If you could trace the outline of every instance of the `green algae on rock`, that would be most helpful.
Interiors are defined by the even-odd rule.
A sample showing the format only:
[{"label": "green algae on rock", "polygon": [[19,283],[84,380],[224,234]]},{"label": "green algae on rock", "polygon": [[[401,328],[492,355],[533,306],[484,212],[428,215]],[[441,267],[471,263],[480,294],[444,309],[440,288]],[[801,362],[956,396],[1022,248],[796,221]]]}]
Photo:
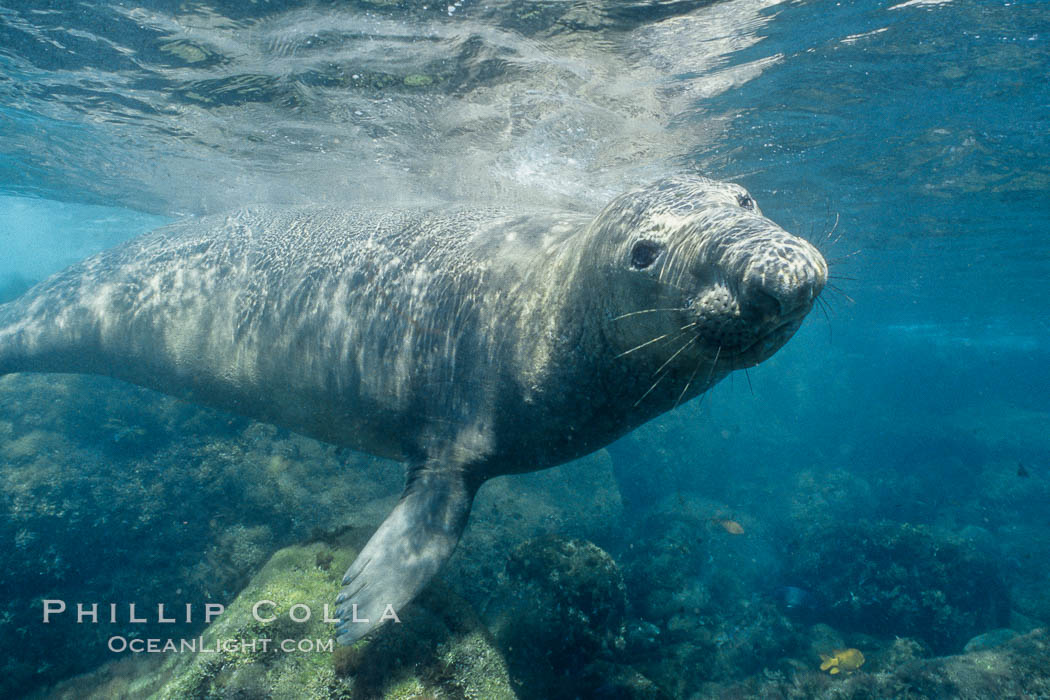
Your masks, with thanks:
[{"label": "green algae on rock", "polygon": [[403,81],[406,86],[413,87],[424,87],[432,84],[434,79],[429,76],[424,74],[412,74],[405,77]]},{"label": "green algae on rock", "polygon": [[379,632],[347,648],[335,644],[332,625],[323,619],[332,588],[355,554],[352,533],[330,543],[319,541],[278,550],[199,639],[196,652],[164,654],[160,666],[125,658],[54,688],[50,698],[98,698],[118,696],[164,700],[223,697],[312,699],[440,697],[514,699],[505,663],[469,605],[436,582],[402,616],[402,624],[389,624]]}]

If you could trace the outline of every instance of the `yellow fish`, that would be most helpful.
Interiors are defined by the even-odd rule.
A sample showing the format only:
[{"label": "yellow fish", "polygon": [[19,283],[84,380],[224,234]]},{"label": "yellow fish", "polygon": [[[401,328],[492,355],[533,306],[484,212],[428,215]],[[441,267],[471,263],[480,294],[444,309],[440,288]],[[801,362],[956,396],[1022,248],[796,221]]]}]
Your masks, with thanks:
[{"label": "yellow fish", "polygon": [[831,654],[821,654],[822,663],[820,667],[822,671],[826,670],[833,675],[841,672],[852,673],[861,667],[865,660],[863,655],[858,649],[850,648],[849,649],[833,650]]}]

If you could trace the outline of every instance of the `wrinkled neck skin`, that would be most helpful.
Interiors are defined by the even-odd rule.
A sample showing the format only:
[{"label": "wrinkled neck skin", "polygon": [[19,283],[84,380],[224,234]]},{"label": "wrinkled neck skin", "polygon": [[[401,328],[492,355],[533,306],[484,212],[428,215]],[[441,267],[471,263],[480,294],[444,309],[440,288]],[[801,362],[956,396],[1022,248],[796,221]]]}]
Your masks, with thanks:
[{"label": "wrinkled neck skin", "polygon": [[[665,313],[633,314],[648,308],[683,307],[683,294],[666,285],[633,280],[603,261],[620,259],[608,250],[610,237],[598,219],[577,229],[573,235],[541,249],[504,241],[500,252],[483,256],[502,263],[504,279],[492,285],[505,290],[506,311],[482,314],[500,326],[498,342],[515,350],[506,356],[512,365],[507,372],[491,367],[493,394],[474,406],[477,411],[472,425],[459,426],[458,446],[476,438],[483,461],[491,462],[493,473],[503,474],[543,469],[590,454],[655,417],[695,397],[727,375],[731,368],[715,365],[713,355],[698,359],[693,353],[689,364],[667,362],[667,344],[626,352],[664,333],[669,320]],[[471,462],[466,452],[453,457],[452,462]],[[664,380],[653,386],[655,373],[663,368]],[[501,436],[499,443],[486,443],[493,435]],[[651,287],[640,293],[637,284]],[[682,314],[676,327],[687,322]]]},{"label": "wrinkled neck skin", "polygon": [[604,396],[606,371],[615,361],[605,348],[604,329],[599,321],[605,295],[604,284],[579,253],[592,232],[583,218],[572,221],[532,217],[517,224],[504,222],[477,253],[477,259],[485,261],[484,288],[491,291],[473,316],[477,325],[453,331],[463,342],[457,353],[490,354],[486,361],[473,363],[473,375],[459,377],[452,389],[453,410],[432,424],[426,461],[439,464],[471,464],[471,472],[486,478],[492,475],[531,471],[551,467],[587,454],[608,443],[637,424],[630,405],[617,404],[615,397]]}]

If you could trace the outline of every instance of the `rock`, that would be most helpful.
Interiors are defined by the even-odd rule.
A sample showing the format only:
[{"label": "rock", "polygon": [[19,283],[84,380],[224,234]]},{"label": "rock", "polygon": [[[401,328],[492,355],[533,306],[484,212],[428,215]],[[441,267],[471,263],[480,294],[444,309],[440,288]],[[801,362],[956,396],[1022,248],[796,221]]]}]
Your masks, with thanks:
[{"label": "rock", "polygon": [[1001,628],[978,635],[970,639],[964,647],[963,651],[967,653],[986,650],[999,646],[1009,641],[1018,636],[1018,633],[1011,629],[1005,628]]},{"label": "rock", "polygon": [[1050,636],[1046,629],[1038,629],[991,649],[972,653],[906,661],[896,667],[886,667],[877,672],[860,671],[845,677],[824,675],[818,671],[798,668],[755,676],[742,682],[705,689],[704,698],[724,699],[747,697],[776,698],[794,698],[810,700],[838,700],[842,698],[896,698],[920,700],[926,698],[955,698],[959,700],[984,700],[988,698],[1034,698],[1050,696]]},{"label": "rock", "polygon": [[815,592],[826,605],[828,618],[844,633],[857,632],[881,636],[911,636],[928,643],[936,654],[957,651],[979,630],[1006,625],[1009,615],[1009,602],[996,559],[972,543],[922,525],[892,522],[822,520],[803,524],[795,553],[788,562],[788,578]]},{"label": "rock", "polygon": [[514,587],[516,597],[497,617],[494,632],[508,658],[514,678],[529,690],[528,694],[551,698],[588,695],[596,687],[591,669],[595,663],[616,661],[625,647],[626,591],[618,566],[609,555],[591,542],[547,536],[521,544],[510,556],[506,568],[509,585]]},{"label": "rock", "polygon": [[[342,575],[356,553],[348,543],[359,536],[345,536],[337,540],[287,547],[276,552],[199,640],[198,652],[164,654],[160,667],[146,668],[123,661],[108,664],[92,674],[69,681],[55,689],[51,697],[108,698],[133,685],[136,697],[179,700],[214,698],[299,698],[321,700],[353,697],[390,699],[415,697],[514,698],[504,660],[470,606],[439,583],[429,586],[415,603],[401,611],[401,624],[392,623],[348,648],[335,645],[332,625],[324,622],[325,604],[330,604]],[[251,609],[264,600],[257,618]]]}]

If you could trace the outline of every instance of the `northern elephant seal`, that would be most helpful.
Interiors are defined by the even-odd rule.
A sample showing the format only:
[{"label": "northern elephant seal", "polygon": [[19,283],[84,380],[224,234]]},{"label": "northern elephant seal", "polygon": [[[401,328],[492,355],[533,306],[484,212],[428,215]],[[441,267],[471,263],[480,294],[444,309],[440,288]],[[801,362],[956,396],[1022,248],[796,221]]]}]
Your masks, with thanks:
[{"label": "northern elephant seal", "polygon": [[395,611],[412,599],[450,556],[467,521],[475,490],[489,477],[550,467],[590,453],[639,425],[706,390],[734,369],[755,365],[774,353],[797,329],[825,284],[827,267],[818,250],[764,218],[744,188],[695,176],[676,176],[619,196],[594,218],[571,212],[510,213],[494,210],[387,211],[322,209],[243,213],[177,222],[74,265],[0,308],[0,372],[46,371],[98,373],[279,425],[313,437],[408,463],[407,485],[400,500],[351,565],[337,600],[339,641],[352,642],[375,626],[388,605]]}]

